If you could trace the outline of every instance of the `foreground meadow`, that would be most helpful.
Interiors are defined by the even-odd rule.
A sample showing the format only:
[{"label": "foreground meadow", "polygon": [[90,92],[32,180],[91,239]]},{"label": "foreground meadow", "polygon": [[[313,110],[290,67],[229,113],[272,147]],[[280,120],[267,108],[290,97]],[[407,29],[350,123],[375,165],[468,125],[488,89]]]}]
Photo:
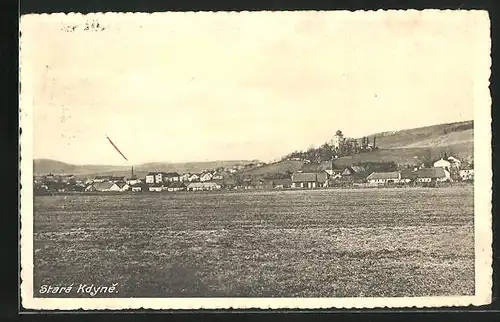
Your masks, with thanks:
[{"label": "foreground meadow", "polygon": [[473,295],[474,289],[473,187],[434,189],[378,189],[252,192],[238,193],[186,193],[98,196],[38,196],[34,202],[34,277],[35,297],[41,285],[57,285],[80,284],[109,285],[117,282],[118,297],[324,297]]}]

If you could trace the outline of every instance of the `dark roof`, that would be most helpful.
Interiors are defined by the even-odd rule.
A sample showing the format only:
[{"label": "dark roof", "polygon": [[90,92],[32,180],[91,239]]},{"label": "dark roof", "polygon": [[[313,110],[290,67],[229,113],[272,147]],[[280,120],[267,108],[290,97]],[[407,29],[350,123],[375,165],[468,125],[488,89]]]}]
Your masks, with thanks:
[{"label": "dark roof", "polygon": [[363,172],[365,171],[364,167],[360,166],[358,166],[354,165],[349,168],[351,169],[355,172],[358,173]]},{"label": "dark roof", "polygon": [[150,172],[146,175],[149,176],[151,176],[152,175],[154,176],[158,173],[154,172]]},{"label": "dark roof", "polygon": [[167,187],[172,188],[182,188],[186,186],[181,182],[179,181],[174,181],[176,182],[173,182]]},{"label": "dark roof", "polygon": [[439,167],[435,167],[431,168],[424,168],[420,170],[417,171],[416,174],[418,178],[442,178],[446,176],[445,174],[445,170],[443,168]]},{"label": "dark roof", "polygon": [[125,182],[117,182],[116,184],[120,189],[124,187],[126,184]]},{"label": "dark roof", "polygon": [[141,187],[144,185],[140,183],[136,183],[136,184],[131,185],[131,187]]},{"label": "dark roof", "polygon": [[292,181],[295,182],[316,182],[316,173],[302,172],[297,172],[292,175]]},{"label": "dark roof", "polygon": [[405,170],[401,171],[401,178],[404,179],[415,179],[417,176],[417,172],[410,170]]},{"label": "dark roof", "polygon": [[108,179],[112,178],[112,176],[95,176],[95,179]]},{"label": "dark roof", "polygon": [[325,182],[327,179],[327,174],[324,172],[297,172],[292,175],[292,181],[295,182]]},{"label": "dark roof", "polygon": [[180,175],[176,172],[168,172],[163,174],[166,176],[169,177],[177,177]]},{"label": "dark roof", "polygon": [[116,184],[112,182],[97,182],[99,183],[94,183],[93,186],[96,190],[107,190],[111,188],[111,187]]},{"label": "dark roof", "polygon": [[276,185],[281,185],[285,186],[287,185],[291,185],[292,181],[292,179],[277,179],[273,181],[273,184]]},{"label": "dark roof", "polygon": [[399,179],[399,177],[400,173],[396,171],[394,172],[372,172],[367,178],[368,180],[387,179]]}]

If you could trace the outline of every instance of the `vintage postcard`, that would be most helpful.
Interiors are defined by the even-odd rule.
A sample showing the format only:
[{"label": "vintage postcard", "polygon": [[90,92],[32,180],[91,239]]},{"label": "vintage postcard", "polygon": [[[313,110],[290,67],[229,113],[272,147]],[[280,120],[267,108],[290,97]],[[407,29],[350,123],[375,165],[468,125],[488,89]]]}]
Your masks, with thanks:
[{"label": "vintage postcard", "polygon": [[21,18],[20,54],[21,282],[22,308],[49,310],[99,309],[352,308],[476,306],[490,303],[492,283],[491,178],[490,20],[487,11],[390,11],[201,12],[61,14],[26,15]]}]

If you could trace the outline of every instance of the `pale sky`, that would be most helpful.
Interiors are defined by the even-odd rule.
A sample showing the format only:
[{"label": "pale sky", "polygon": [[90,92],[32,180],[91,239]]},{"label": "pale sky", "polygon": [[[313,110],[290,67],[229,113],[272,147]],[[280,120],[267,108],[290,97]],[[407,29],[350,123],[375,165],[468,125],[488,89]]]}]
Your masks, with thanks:
[{"label": "pale sky", "polygon": [[[34,158],[49,158],[76,164],[126,164],[105,139],[108,134],[133,164],[157,161],[171,162],[244,159],[272,160],[293,151],[324,143],[340,128],[346,136],[357,137],[374,133],[470,119],[474,118],[474,84],[478,82],[477,62],[490,54],[483,44],[489,32],[484,15],[461,12],[356,12],[208,13],[127,14],[109,14],[97,18],[104,31],[84,31],[81,26],[92,17],[59,15],[24,17],[21,27],[21,73],[32,78],[21,86],[33,90],[34,140]],[[73,32],[62,31],[69,25],[78,25]]]}]

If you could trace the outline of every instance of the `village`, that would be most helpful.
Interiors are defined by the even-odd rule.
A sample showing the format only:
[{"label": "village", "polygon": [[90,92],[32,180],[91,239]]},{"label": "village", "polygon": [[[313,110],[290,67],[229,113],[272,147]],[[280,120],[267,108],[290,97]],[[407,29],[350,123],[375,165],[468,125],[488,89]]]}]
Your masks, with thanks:
[{"label": "village", "polygon": [[[313,189],[336,188],[405,187],[418,186],[433,187],[474,181],[473,163],[463,161],[453,156],[443,155],[439,159],[417,165],[399,164],[392,162],[366,162],[343,167],[337,166],[335,161],[339,156],[377,149],[374,136],[372,143],[365,136],[359,141],[344,138],[341,131],[337,131],[333,139],[328,147],[302,153],[294,152],[283,159],[303,161],[303,165],[297,170],[292,172],[288,170],[284,173],[248,172],[248,169],[264,168],[268,165],[263,163],[208,169],[199,173],[186,173],[153,171],[140,178],[135,174],[132,166],[129,177],[105,175],[83,178],[70,174],[48,174],[34,177],[34,194],[47,194],[65,192],[89,193],[94,192],[130,192],[134,193],[149,192],[214,191],[270,189]],[[322,154],[321,151],[327,151],[327,154]]]}]

